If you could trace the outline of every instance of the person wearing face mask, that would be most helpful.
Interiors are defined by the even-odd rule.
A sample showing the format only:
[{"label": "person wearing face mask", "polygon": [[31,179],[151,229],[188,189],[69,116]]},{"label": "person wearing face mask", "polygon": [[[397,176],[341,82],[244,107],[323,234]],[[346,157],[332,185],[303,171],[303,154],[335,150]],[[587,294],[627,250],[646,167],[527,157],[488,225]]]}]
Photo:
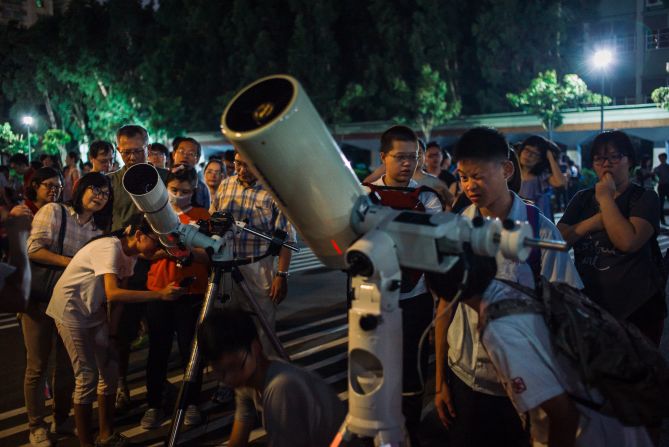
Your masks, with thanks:
[{"label": "person wearing face mask", "polygon": [[[185,294],[178,300],[170,302],[164,301],[155,301],[147,303],[146,311],[149,335],[149,350],[146,375],[147,379],[147,401],[148,407],[140,423],[143,429],[159,428],[165,417],[163,397],[163,389],[166,381],[169,358],[175,332],[183,368],[187,365],[197,320],[207,285],[208,271],[208,257],[204,249],[195,249],[190,253],[171,253],[181,258],[187,257],[191,260],[179,268],[174,257],[164,251],[160,252],[155,256],[148,274],[146,286],[149,291],[162,290],[167,284],[176,283],[185,286]],[[191,168],[182,167],[168,174],[166,183],[170,203],[182,223],[187,224],[210,219],[208,211],[193,200],[198,183],[197,173]],[[201,370],[198,376],[198,387],[187,407],[184,422],[187,426],[200,424],[201,417],[196,404],[202,377]]]}]

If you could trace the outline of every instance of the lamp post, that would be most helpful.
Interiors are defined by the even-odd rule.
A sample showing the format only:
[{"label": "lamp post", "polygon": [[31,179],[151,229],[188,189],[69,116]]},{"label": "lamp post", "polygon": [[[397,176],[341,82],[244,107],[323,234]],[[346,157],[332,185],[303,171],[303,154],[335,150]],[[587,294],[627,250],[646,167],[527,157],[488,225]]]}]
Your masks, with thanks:
[{"label": "lamp post", "polygon": [[27,141],[28,159],[30,163],[31,161],[31,155],[30,134],[30,129],[31,127],[34,123],[34,119],[31,115],[27,115],[22,117],[22,123],[26,126],[27,134]]},{"label": "lamp post", "polygon": [[611,51],[607,49],[600,49],[595,52],[592,59],[593,66],[597,69],[601,71],[601,79],[600,102],[600,133],[604,131],[604,85],[606,73],[606,70],[613,60],[613,55]]}]

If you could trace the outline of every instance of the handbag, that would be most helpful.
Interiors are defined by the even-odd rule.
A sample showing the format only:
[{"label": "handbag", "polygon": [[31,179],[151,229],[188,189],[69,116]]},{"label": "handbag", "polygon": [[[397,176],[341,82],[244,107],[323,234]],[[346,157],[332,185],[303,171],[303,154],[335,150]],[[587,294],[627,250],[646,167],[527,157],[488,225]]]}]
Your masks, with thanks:
[{"label": "handbag", "polygon": [[[33,261],[30,261],[31,269],[31,280],[30,303],[36,303],[40,302],[48,304],[56,284],[65,269],[64,267],[49,265]],[[61,224],[58,239],[57,253],[62,256],[65,235],[67,224],[66,211],[64,206],[60,205],[61,211]]]}]

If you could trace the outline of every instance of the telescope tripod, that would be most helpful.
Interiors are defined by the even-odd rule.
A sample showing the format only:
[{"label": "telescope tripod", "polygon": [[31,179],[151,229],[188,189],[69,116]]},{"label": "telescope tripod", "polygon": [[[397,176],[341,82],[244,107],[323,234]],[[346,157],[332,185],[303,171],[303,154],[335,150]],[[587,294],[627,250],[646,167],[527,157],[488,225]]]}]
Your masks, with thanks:
[{"label": "telescope tripod", "polygon": [[[278,355],[285,360],[290,361],[290,358],[278,339],[273,329],[269,324],[255,298],[250,292],[238,267],[239,263],[233,259],[229,247],[232,243],[223,248],[224,254],[213,256],[207,289],[198,321],[198,327],[210,312],[218,295],[218,290],[223,274],[230,273],[233,279],[249,303],[270,343]],[[169,435],[164,445],[170,447],[176,446],[186,409],[193,393],[201,366],[201,358],[197,335],[197,330],[192,343],[190,356],[173,414]],[[225,251],[229,252],[227,257]]]}]

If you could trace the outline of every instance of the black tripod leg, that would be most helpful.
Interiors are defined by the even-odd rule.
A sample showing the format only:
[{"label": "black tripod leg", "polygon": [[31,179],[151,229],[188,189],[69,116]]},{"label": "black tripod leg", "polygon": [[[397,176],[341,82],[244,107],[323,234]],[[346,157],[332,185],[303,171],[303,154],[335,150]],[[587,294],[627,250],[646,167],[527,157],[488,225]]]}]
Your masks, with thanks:
[{"label": "black tripod leg", "polygon": [[[176,445],[186,409],[196,383],[198,374],[200,369],[200,355],[196,329],[192,344],[190,356],[173,414],[169,436],[164,444],[169,447],[173,447]],[[221,278],[221,267],[215,266],[211,268],[207,290],[198,321],[198,328],[213,306]]]},{"label": "black tripod leg", "polygon": [[248,301],[260,324],[276,353],[283,359],[290,362],[290,357],[283,347],[275,333],[274,328],[270,327],[269,323],[267,320],[255,298],[250,292],[241,273],[238,268],[233,268],[232,273],[232,277],[235,282],[243,293]]}]

